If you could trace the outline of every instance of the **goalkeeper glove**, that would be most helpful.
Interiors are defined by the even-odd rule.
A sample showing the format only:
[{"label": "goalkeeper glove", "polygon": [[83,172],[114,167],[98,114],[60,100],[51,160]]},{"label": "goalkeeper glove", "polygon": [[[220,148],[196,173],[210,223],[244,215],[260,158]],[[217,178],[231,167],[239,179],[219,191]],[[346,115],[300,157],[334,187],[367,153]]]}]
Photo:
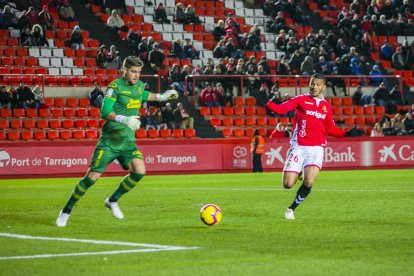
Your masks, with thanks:
[{"label": "goalkeeper glove", "polygon": [[141,124],[140,119],[139,121],[139,116],[128,116],[118,115],[115,117],[115,121],[124,125],[128,127],[134,131],[140,128]]},{"label": "goalkeeper glove", "polygon": [[356,126],[353,127],[353,128],[346,132],[346,137],[357,137],[362,136],[364,132],[362,130],[358,130]]},{"label": "goalkeeper glove", "polygon": [[165,93],[161,94],[156,94],[156,100],[159,101],[164,101],[173,100],[178,98],[178,94],[177,91],[173,90],[167,90]]}]

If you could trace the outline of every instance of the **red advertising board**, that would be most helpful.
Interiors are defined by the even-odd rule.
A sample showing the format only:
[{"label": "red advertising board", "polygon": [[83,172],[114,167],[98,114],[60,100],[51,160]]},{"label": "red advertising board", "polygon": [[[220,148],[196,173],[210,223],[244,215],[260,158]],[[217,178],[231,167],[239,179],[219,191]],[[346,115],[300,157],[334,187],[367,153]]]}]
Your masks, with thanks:
[{"label": "red advertising board", "polygon": [[[252,166],[249,140],[217,140],[201,139],[195,140],[162,141],[158,140],[142,142],[140,149],[144,156],[148,173],[185,173],[205,171],[243,171],[250,170]],[[0,178],[29,175],[47,176],[59,174],[83,174],[87,170],[95,144],[94,142],[70,143],[49,143],[16,143],[0,144]],[[410,138],[391,137],[378,139],[337,139],[330,141],[325,149],[325,154],[323,167],[336,169],[350,168],[410,167],[414,167],[414,139]],[[265,152],[262,158],[264,170],[281,170],[287,152],[290,146],[287,139],[280,140],[266,141]],[[114,173],[119,173],[123,171],[118,164],[112,163],[105,172]]]}]

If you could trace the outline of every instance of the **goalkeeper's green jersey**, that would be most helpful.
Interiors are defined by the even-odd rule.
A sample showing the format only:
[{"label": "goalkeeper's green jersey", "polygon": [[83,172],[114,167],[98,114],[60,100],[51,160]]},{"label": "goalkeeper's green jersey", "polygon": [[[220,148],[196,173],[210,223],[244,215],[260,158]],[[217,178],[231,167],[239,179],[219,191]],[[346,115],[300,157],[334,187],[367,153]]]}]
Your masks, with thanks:
[{"label": "goalkeeper's green jersey", "polygon": [[[101,108],[101,113],[105,108],[105,102],[110,106],[113,101],[112,111],[118,115],[129,116],[138,116],[142,102],[148,100],[149,92],[144,90],[144,83],[140,80],[134,85],[129,85],[124,78],[119,78],[110,83],[105,93],[104,103]],[[100,140],[103,142],[108,143],[113,147],[122,147],[122,144],[128,142],[135,141],[135,132],[126,126],[114,121],[106,121],[102,128],[102,132]]]}]

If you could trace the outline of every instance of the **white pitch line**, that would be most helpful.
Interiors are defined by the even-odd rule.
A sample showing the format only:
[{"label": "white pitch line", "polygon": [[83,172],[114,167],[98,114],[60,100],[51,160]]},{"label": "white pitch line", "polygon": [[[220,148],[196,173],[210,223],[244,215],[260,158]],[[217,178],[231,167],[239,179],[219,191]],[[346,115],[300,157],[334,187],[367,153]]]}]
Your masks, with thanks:
[{"label": "white pitch line", "polygon": [[122,250],[109,251],[91,252],[80,252],[74,253],[52,254],[29,255],[23,256],[7,256],[1,257],[0,255],[0,260],[25,259],[45,258],[56,257],[78,256],[93,255],[109,255],[120,254],[133,253],[148,252],[167,251],[186,250],[190,250],[199,249],[199,247],[190,247],[174,246],[151,244],[147,244],[127,242],[96,240],[77,239],[69,238],[64,238],[44,237],[25,235],[16,234],[8,233],[1,233],[0,231],[0,236],[5,237],[21,239],[41,240],[54,241],[75,242],[82,243],[86,243],[106,245],[117,245],[137,247],[150,247],[142,249]]},{"label": "white pitch line", "polygon": [[[281,188],[213,188],[195,187],[183,188],[179,187],[173,188],[174,187],[162,188],[156,188],[154,187],[150,188],[146,188],[144,187],[140,189],[157,190],[207,190],[230,191],[284,191],[287,189]],[[334,189],[330,190],[313,188],[311,192],[414,192],[414,190],[407,190],[385,189],[379,190],[371,189],[350,190],[340,189]]]}]

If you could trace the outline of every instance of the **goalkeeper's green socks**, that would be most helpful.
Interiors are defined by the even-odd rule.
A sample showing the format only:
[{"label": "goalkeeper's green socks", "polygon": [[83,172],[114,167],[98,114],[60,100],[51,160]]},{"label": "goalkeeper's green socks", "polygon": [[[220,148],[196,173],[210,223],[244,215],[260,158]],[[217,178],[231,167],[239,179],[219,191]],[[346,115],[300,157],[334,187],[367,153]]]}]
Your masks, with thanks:
[{"label": "goalkeeper's green socks", "polygon": [[287,208],[294,210],[295,210],[296,207],[305,200],[305,199],[309,194],[311,191],[312,187],[307,187],[306,185],[302,184],[300,188],[298,190],[295,199],[292,204]]},{"label": "goalkeeper's green socks", "polygon": [[87,176],[86,176],[78,182],[73,191],[70,198],[65,206],[62,211],[64,213],[70,214],[71,211],[73,207],[76,203],[85,193],[95,182]]},{"label": "goalkeeper's green socks", "polygon": [[109,202],[117,202],[121,196],[128,192],[135,187],[138,183],[144,176],[144,174],[134,173],[136,172],[131,172],[131,173],[125,176],[122,180],[118,188],[114,193],[109,199]]}]

